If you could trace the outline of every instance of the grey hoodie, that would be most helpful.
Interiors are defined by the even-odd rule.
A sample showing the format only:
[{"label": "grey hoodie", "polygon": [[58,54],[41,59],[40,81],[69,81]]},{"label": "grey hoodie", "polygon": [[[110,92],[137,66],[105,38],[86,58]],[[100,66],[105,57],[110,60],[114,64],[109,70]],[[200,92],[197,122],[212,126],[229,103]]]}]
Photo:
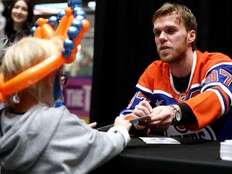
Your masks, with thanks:
[{"label": "grey hoodie", "polygon": [[117,154],[120,153],[129,141],[129,136],[127,131],[123,129],[119,129],[114,127],[107,132],[100,132],[83,123],[77,116],[70,113],[64,106],[57,108],[48,107],[43,105],[36,105],[23,115],[15,115],[3,110],[0,115],[1,121],[0,154],[0,164],[4,169],[4,173],[40,174],[77,174],[87,173],[91,170],[107,161]]}]

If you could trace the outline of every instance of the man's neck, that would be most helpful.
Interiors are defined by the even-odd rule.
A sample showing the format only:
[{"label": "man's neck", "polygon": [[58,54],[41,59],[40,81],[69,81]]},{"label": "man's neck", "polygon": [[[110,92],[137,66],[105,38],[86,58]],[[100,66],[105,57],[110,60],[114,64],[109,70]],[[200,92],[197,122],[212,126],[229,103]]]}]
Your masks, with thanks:
[{"label": "man's neck", "polygon": [[169,64],[170,70],[172,75],[174,75],[176,77],[184,77],[188,76],[191,72],[193,62],[194,58],[194,51],[190,50],[189,51],[188,50],[184,56],[183,54],[183,58],[179,60],[181,61],[170,63]]}]

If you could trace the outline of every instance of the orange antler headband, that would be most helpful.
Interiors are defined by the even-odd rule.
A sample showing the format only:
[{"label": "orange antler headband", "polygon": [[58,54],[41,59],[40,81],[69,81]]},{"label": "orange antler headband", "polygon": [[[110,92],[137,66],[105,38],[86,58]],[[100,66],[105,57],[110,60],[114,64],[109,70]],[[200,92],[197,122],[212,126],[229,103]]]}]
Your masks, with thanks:
[{"label": "orange antler headband", "polygon": [[56,16],[53,16],[48,19],[40,18],[37,20],[36,25],[32,30],[34,31],[34,37],[44,38],[48,39],[55,36],[59,36],[63,38],[64,42],[64,49],[61,55],[50,59],[46,59],[38,64],[30,68],[19,74],[13,78],[5,82],[2,73],[0,76],[0,101],[3,102],[6,98],[8,96],[28,87],[42,79],[46,76],[66,63],[70,63],[74,61],[76,57],[77,51],[77,47],[82,39],[84,35],[84,33],[88,31],[90,24],[85,18],[84,13],[80,5],[80,0],[68,0],[68,6],[65,11],[60,13]]}]

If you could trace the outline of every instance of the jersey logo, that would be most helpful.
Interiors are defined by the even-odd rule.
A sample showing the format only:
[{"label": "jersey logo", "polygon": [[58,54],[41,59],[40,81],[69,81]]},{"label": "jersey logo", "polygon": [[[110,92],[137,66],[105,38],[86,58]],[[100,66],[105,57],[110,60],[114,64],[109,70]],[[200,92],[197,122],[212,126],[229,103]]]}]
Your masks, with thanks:
[{"label": "jersey logo", "polygon": [[185,129],[187,128],[175,126],[171,125],[173,126],[169,126],[169,128],[165,131],[166,136],[172,137],[183,138],[187,138],[193,140],[191,141],[206,140],[211,140],[215,141],[216,140],[216,136],[212,128],[208,126],[197,131],[192,131]]},{"label": "jersey logo", "polygon": [[179,101],[182,102],[186,100],[187,98],[186,94],[182,93],[179,95]]},{"label": "jersey logo", "polygon": [[157,99],[155,103],[155,106],[159,106],[163,104],[162,103],[165,101],[163,100],[159,100]]}]

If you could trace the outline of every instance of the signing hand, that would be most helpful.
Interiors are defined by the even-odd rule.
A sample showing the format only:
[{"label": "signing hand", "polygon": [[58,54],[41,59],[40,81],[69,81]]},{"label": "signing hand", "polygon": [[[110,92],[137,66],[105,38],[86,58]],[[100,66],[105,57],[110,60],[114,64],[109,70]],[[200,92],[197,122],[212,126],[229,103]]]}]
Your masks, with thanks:
[{"label": "signing hand", "polygon": [[145,100],[142,100],[139,104],[134,107],[136,108],[132,111],[132,115],[133,114],[136,116],[141,117],[150,115],[152,112],[152,108],[149,102]]},{"label": "signing hand", "polygon": [[[151,120],[150,124],[153,126],[158,127],[166,127],[170,126],[175,116],[175,112],[173,108],[174,107],[168,106],[158,106],[154,108],[153,109],[151,115],[150,113]],[[178,107],[178,105],[175,106]]]}]

